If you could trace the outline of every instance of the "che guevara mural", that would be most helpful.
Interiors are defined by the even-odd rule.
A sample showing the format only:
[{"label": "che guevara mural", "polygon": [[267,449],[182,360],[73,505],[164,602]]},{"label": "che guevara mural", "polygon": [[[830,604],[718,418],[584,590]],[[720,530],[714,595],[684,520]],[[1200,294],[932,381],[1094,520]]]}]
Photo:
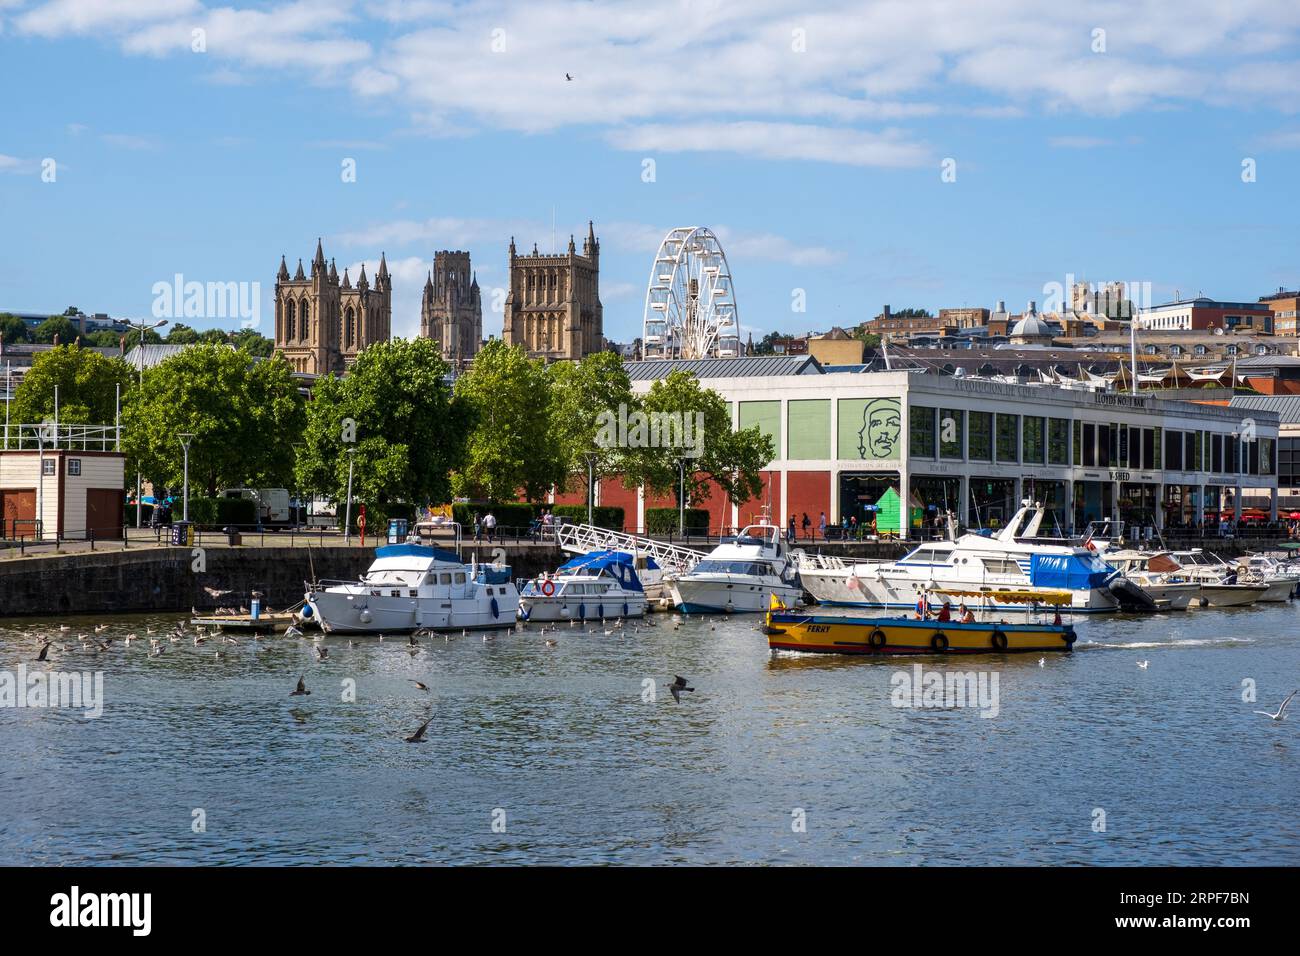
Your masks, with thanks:
[{"label": "che guevara mural", "polygon": [[901,402],[899,398],[845,399],[839,402],[839,459],[896,460],[902,456]]}]

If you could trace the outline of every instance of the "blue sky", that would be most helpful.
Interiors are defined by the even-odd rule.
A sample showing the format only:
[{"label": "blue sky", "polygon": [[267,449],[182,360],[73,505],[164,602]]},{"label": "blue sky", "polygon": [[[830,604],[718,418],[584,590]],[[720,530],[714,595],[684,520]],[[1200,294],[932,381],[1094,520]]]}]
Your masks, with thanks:
[{"label": "blue sky", "polygon": [[[308,261],[319,235],[341,270],[386,254],[395,276],[394,332],[414,334],[424,276],[435,249],[469,249],[486,295],[485,333],[501,333],[490,292],[505,283],[507,242],[551,248],[553,215],[560,248],[592,218],[602,242],[601,286],[607,336],[625,342],[640,334],[646,281],[659,238],[674,225],[708,225],[719,233],[730,262],[744,330],[797,332],[858,323],[881,307],[991,305],[1001,297],[1015,312],[1069,272],[1086,281],[1150,281],[1156,302],[1187,293],[1245,300],[1300,281],[1294,210],[1300,207],[1300,7],[1292,3],[1040,4],[1009,1],[830,4],[802,13],[781,2],[527,3],[356,2],[203,4],[197,0],[0,0],[0,310],[59,311],[67,307],[145,318],[156,281],[260,282],[267,304],[281,253]],[[343,160],[356,160],[356,182],[342,182]],[[794,289],[806,291],[806,313],[792,311]],[[956,160],[956,181],[942,181],[943,160]],[[1255,182],[1242,182],[1245,159],[1255,160]],[[55,160],[56,181],[42,180],[45,159]],[[654,182],[642,181],[645,160],[654,160]]]}]

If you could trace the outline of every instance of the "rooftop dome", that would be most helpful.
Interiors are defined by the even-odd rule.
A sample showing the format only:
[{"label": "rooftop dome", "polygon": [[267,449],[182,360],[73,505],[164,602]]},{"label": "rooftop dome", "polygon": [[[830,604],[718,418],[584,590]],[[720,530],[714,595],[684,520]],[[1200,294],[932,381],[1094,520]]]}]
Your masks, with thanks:
[{"label": "rooftop dome", "polygon": [[1055,334],[1051,326],[1036,314],[1032,313],[1024,316],[1015,324],[1010,333],[1012,337],[1024,337],[1051,336]]}]

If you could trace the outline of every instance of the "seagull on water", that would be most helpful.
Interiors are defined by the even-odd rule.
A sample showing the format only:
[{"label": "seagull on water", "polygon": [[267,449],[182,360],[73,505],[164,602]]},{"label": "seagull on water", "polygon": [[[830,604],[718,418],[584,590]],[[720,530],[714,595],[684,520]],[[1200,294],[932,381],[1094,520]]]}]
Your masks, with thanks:
[{"label": "seagull on water", "polygon": [[1137,662],[1137,666],[1142,669],[1147,669],[1149,666],[1149,660],[1145,660]]},{"label": "seagull on water", "polygon": [[1045,663],[1046,661],[1045,657],[1040,657],[1040,659],[1038,663],[1038,666],[1043,667],[1045,667]]},{"label": "seagull on water", "polygon": [[1285,720],[1286,716],[1286,710],[1292,699],[1296,695],[1296,691],[1292,691],[1282,702],[1276,713],[1271,713],[1264,711],[1254,711],[1255,714],[1266,716],[1275,721]]},{"label": "seagull on water", "polygon": [[328,648],[323,646],[318,646],[314,648],[319,661],[324,661],[328,655]]},{"label": "seagull on water", "polygon": [[680,703],[681,699],[681,691],[694,692],[695,688],[687,686],[686,678],[675,675],[675,679],[673,683],[668,685],[671,694],[676,702]]},{"label": "seagull on water", "polygon": [[295,691],[291,692],[290,696],[297,696],[310,695],[311,691],[307,689],[306,690],[304,677],[300,676]]}]

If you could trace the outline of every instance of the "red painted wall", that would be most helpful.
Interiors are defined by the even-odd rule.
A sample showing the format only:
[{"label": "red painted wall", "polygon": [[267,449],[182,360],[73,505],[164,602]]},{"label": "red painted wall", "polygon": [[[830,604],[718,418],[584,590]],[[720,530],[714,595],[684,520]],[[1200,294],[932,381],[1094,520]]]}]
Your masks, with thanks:
[{"label": "red painted wall", "polygon": [[766,470],[761,473],[764,489],[762,495],[742,503],[738,510],[737,523],[741,527],[760,521],[764,505],[768,502],[770,493],[771,513],[771,521],[778,526],[782,524],[781,476],[779,470]]},{"label": "red painted wall", "polygon": [[787,490],[790,506],[796,517],[798,535],[802,536],[802,514],[807,511],[811,522],[810,533],[816,535],[821,513],[825,512],[828,524],[834,521],[834,513],[831,506],[831,477],[829,471],[799,471],[789,470],[787,474]]},{"label": "red painted wall", "polygon": [[620,478],[614,477],[605,477],[600,480],[598,500],[601,506],[620,507],[624,508],[624,531],[637,532],[637,490],[625,488]]}]

